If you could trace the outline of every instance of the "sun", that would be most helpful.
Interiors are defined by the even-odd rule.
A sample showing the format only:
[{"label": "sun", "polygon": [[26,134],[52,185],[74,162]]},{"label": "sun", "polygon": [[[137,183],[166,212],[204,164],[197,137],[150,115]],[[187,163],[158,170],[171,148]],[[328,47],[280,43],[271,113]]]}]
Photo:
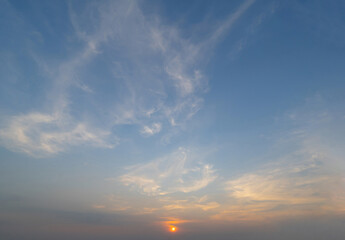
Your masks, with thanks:
[{"label": "sun", "polygon": [[176,232],[177,231],[177,227],[173,226],[170,226],[170,231],[172,232]]}]

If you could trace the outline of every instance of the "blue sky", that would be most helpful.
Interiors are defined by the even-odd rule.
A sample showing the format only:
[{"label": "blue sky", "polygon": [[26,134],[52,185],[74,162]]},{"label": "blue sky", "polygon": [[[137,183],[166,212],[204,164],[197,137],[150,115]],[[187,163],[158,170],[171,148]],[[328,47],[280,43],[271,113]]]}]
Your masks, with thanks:
[{"label": "blue sky", "polygon": [[[231,238],[250,239],[255,236],[259,239],[306,239],[342,238],[345,206],[344,146],[345,142],[345,70],[343,66],[345,59],[344,3],[340,1],[246,1],[1,1],[0,42],[0,204],[0,236],[7,239],[115,239],[162,239],[168,236],[174,239],[227,239]],[[175,234],[168,231],[171,226],[177,227]]]}]

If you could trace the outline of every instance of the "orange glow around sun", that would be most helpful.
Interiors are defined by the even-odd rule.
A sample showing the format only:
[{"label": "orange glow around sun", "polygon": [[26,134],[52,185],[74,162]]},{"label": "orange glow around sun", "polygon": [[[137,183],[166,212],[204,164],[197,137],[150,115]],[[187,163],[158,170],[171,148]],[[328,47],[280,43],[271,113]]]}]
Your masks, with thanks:
[{"label": "orange glow around sun", "polygon": [[173,226],[170,226],[170,231],[172,232],[176,232],[177,231],[177,227]]}]

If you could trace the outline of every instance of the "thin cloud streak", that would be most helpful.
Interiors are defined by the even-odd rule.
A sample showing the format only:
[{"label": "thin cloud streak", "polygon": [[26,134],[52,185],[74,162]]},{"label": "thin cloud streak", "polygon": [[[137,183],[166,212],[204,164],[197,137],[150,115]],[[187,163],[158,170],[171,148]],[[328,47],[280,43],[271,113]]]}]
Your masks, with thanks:
[{"label": "thin cloud streak", "polygon": [[256,0],[247,0],[232,14],[230,14],[226,20],[221,24],[219,25],[209,40],[205,42],[205,45],[209,45],[210,44],[212,45],[218,42],[225,34],[229,32],[229,30],[242,15],[254,4]]}]

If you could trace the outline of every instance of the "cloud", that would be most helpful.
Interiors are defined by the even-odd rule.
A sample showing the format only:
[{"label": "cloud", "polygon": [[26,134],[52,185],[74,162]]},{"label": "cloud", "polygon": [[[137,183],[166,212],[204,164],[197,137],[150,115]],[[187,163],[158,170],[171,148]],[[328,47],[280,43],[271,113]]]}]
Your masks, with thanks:
[{"label": "cloud", "polygon": [[321,154],[316,153],[298,152],[290,155],[283,160],[279,160],[271,163],[260,169],[252,172],[246,173],[239,177],[226,182],[226,190],[228,193],[228,201],[217,214],[212,217],[215,220],[242,221],[252,221],[265,220],[277,218],[284,218],[315,215],[325,215],[343,212],[344,206],[341,202],[344,198],[345,194],[341,177],[327,167],[327,158]]},{"label": "cloud", "polygon": [[322,163],[318,161],[317,156],[309,156],[312,158],[301,162],[290,162],[285,165],[281,163],[275,168],[271,168],[252,173],[246,174],[237,179],[233,180],[227,182],[227,189],[231,192],[231,196],[237,199],[252,202],[268,202],[269,209],[278,205],[284,205],[319,204],[324,203],[327,198],[327,191],[326,186],[332,184],[333,179],[322,172]]},{"label": "cloud", "polygon": [[[202,70],[206,57],[219,40],[249,7],[254,1],[247,1],[210,33],[210,37],[193,40],[181,34],[181,30],[175,25],[163,23],[158,15],[151,15],[141,11],[141,2],[132,1],[102,2],[90,2],[76,7],[72,2],[68,4],[69,19],[74,31],[67,39],[61,38],[61,44],[64,49],[72,49],[65,53],[66,58],[52,59],[46,54],[30,49],[31,56],[39,69],[37,75],[43,76],[50,87],[44,90],[42,98],[45,103],[35,109],[19,112],[6,117],[7,121],[2,121],[1,134],[1,143],[12,150],[24,152],[34,156],[54,154],[68,150],[68,145],[76,146],[86,144],[98,147],[114,147],[113,138],[120,142],[122,138],[138,137],[122,131],[115,131],[127,125],[134,125],[142,128],[140,132],[144,137],[160,133],[162,140],[169,139],[180,130],[202,107],[204,94],[208,88],[208,81]],[[45,123],[31,116],[42,116],[53,118]],[[32,123],[23,126],[27,118]],[[114,137],[114,132],[123,133]],[[49,45],[49,41],[42,40]]]},{"label": "cloud", "polygon": [[265,8],[265,10],[253,18],[252,23],[247,27],[240,39],[238,39],[234,46],[229,55],[231,59],[235,59],[238,54],[244,49],[250,45],[255,41],[255,37],[254,36],[258,31],[263,23],[269,19],[276,11],[279,7],[279,3],[274,1],[271,1]]},{"label": "cloud", "polygon": [[148,195],[164,195],[179,192],[188,193],[197,191],[206,187],[216,179],[215,171],[211,165],[200,163],[193,163],[193,158],[191,160],[187,150],[183,148],[179,148],[178,150],[167,156],[141,165],[134,166],[129,168],[129,172],[123,175],[119,179],[119,181],[126,186],[129,186],[143,194]]},{"label": "cloud", "polygon": [[254,5],[255,0],[246,0],[248,1],[244,1],[242,5],[232,14],[229,15],[225,21],[224,21],[218,26],[217,27],[210,39],[208,40],[207,45],[210,44],[214,44],[218,42],[231,28],[236,22],[248,9],[253,3]]},{"label": "cloud", "polygon": [[272,144],[272,153],[265,156],[266,163],[253,170],[227,181],[225,189],[228,193],[228,202],[219,213],[215,215],[213,219],[230,220],[254,220],[276,218],[283,218],[303,216],[344,214],[345,185],[343,172],[344,168],[343,159],[344,150],[340,149],[344,142],[342,131],[344,124],[341,113],[332,111],[321,96],[308,99],[305,104],[292,111],[288,111],[285,117],[278,119],[285,124],[290,123],[290,127],[276,139],[275,145]]},{"label": "cloud", "polygon": [[167,217],[169,218],[174,217],[193,220],[196,215],[205,218],[215,213],[221,205],[214,197],[206,194],[211,184],[216,184],[216,180],[218,176],[215,169],[210,165],[201,161],[206,154],[196,154],[196,152],[182,147],[163,157],[142,164],[126,167],[124,174],[117,177],[104,179],[117,189],[117,193],[106,196],[93,206],[105,206],[104,211],[125,212],[132,215],[151,214],[158,218]]},{"label": "cloud", "polygon": [[151,127],[147,126],[146,127],[145,125],[141,131],[142,134],[147,136],[151,136],[160,132],[161,131],[162,127],[161,123],[153,123]]},{"label": "cloud", "polygon": [[204,196],[200,198],[194,196],[182,199],[166,198],[161,199],[161,200],[164,204],[161,208],[165,211],[174,211],[175,213],[178,211],[197,211],[201,209],[202,210],[206,212],[211,210],[215,210],[221,206],[218,202],[214,201],[210,201],[207,199],[207,195]]},{"label": "cloud", "polygon": [[[226,180],[210,165],[200,159],[206,155],[199,152],[197,156],[194,151],[181,148],[163,157],[144,163],[128,167],[123,175],[117,178],[112,178],[113,182],[120,183],[127,194],[118,194],[119,196],[132,195],[119,200],[110,201],[106,204],[100,202],[100,205],[107,205],[107,210],[120,211],[126,211],[133,214],[151,214],[162,217],[175,217],[184,219],[204,221],[208,223],[212,222],[257,223],[263,221],[270,221],[308,218],[312,216],[327,216],[344,215],[345,189],[344,167],[342,143],[344,142],[342,131],[344,125],[342,113],[328,111],[315,107],[311,109],[308,102],[306,109],[302,106],[300,110],[289,111],[284,118],[292,124],[286,129],[286,123],[279,119],[284,128],[284,132],[279,132],[278,136],[272,137],[271,150],[261,157],[262,162],[243,173],[235,173],[231,178]],[[290,118],[293,111],[294,118]]]},{"label": "cloud", "polygon": [[64,118],[58,115],[49,115],[38,113],[29,113],[31,114],[13,117],[8,121],[10,122],[7,128],[0,130],[0,137],[4,145],[15,151],[20,151],[28,154],[32,156],[40,157],[51,154],[57,153],[71,146],[86,144],[99,147],[108,148],[114,147],[116,143],[115,138],[112,144],[105,140],[111,133],[95,129],[92,132],[89,127],[84,123],[71,124],[63,122]]},{"label": "cloud", "polygon": [[221,205],[212,197],[205,195],[197,196],[199,195],[195,193],[183,194],[183,196],[178,194],[162,195],[142,195],[120,194],[118,193],[105,196],[103,200],[99,203],[92,205],[92,208],[97,209],[100,211],[108,212],[120,212],[132,215],[150,215],[156,217],[159,222],[163,218],[171,218],[175,217],[187,219],[195,221],[195,216],[200,216],[200,218],[206,219],[213,214],[218,212]]}]

